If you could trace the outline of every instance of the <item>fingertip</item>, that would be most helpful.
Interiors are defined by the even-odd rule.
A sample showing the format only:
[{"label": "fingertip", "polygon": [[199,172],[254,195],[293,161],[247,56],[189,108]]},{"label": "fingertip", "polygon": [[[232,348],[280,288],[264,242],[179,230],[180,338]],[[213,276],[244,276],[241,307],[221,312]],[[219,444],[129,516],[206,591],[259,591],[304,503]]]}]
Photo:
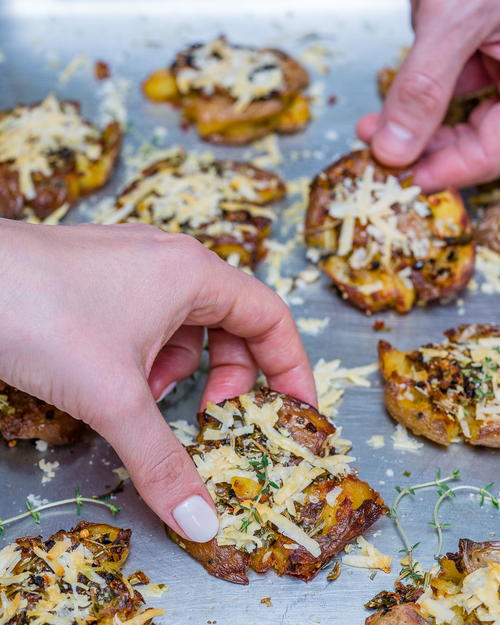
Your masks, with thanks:
[{"label": "fingertip", "polygon": [[376,130],[373,136],[372,143],[372,149],[375,156],[379,161],[388,166],[395,167],[401,167],[409,165],[418,156],[419,150],[415,135],[411,131],[400,124],[389,120],[384,123],[382,127]]},{"label": "fingertip", "polygon": [[368,114],[359,119],[356,125],[356,133],[359,138],[363,141],[369,143],[372,139],[378,125],[380,118],[380,113],[371,113],[373,114]]},{"label": "fingertip", "polygon": [[187,498],[172,511],[172,515],[178,525],[182,530],[185,536],[190,540],[201,543],[205,543],[211,540],[217,535],[219,527],[219,521],[214,509],[199,495],[194,494]]}]

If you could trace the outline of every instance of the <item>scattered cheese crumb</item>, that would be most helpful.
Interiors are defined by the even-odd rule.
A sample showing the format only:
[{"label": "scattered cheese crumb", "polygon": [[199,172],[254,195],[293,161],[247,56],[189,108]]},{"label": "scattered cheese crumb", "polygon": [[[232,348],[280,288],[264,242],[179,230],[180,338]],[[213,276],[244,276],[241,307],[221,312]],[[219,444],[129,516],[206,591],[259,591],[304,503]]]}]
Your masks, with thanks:
[{"label": "scattered cheese crumb", "polygon": [[366,439],[366,444],[370,447],[374,449],[379,449],[384,447],[385,445],[385,439],[383,435],[380,435],[376,434],[371,436],[367,441]]},{"label": "scattered cheese crumb", "polygon": [[336,141],[339,139],[339,135],[337,131],[332,129],[330,130],[328,130],[325,134],[325,138],[330,141]]},{"label": "scattered cheese crumb", "polygon": [[327,74],[329,71],[329,67],[327,63],[327,59],[331,54],[324,44],[317,42],[310,44],[301,54],[300,57],[304,64],[308,65],[317,71],[322,74]]},{"label": "scattered cheese crumb", "polygon": [[30,506],[34,508],[37,508],[48,503],[48,499],[45,499],[40,496],[33,494],[29,493],[26,499]]},{"label": "scattered cheese crumb", "polygon": [[40,439],[35,442],[35,446],[38,451],[43,453],[43,452],[47,451],[48,447],[48,443],[47,442]]},{"label": "scattered cheese crumb", "polygon": [[121,481],[125,481],[131,478],[127,470],[122,466],[121,466],[114,469],[113,470],[113,471],[118,477]]},{"label": "scattered cheese crumb", "polygon": [[89,68],[91,64],[90,59],[87,55],[82,54],[78,54],[70,61],[60,74],[58,79],[60,84],[66,84],[73,76],[77,72],[82,69]]},{"label": "scattered cheese crumb", "polygon": [[50,482],[55,476],[55,471],[59,468],[60,464],[58,461],[51,462],[47,461],[43,458],[38,462],[38,466],[44,474],[41,481],[43,485],[44,484]]},{"label": "scattered cheese crumb", "polygon": [[370,543],[360,536],[357,540],[358,545],[361,549],[361,553],[349,554],[344,556],[342,560],[343,564],[350,566],[371,569],[379,569],[386,573],[390,573],[391,571],[392,557],[383,554],[371,543]]},{"label": "scattered cheese crumb", "polygon": [[326,317],[322,319],[316,318],[307,318],[301,317],[296,320],[299,331],[312,336],[317,336],[326,328],[329,323],[329,319],[330,318]]},{"label": "scattered cheese crumb", "polygon": [[387,477],[394,477],[394,473],[393,469],[389,469],[391,468],[387,469],[385,473]]},{"label": "scattered cheese crumb", "polygon": [[423,443],[409,436],[406,429],[402,424],[398,424],[394,432],[391,436],[393,443],[393,448],[405,451],[417,451],[423,447]]},{"label": "scattered cheese crumb", "polygon": [[280,150],[278,139],[276,134],[270,134],[263,139],[253,142],[252,147],[255,151],[262,154],[253,158],[251,162],[258,167],[279,166],[283,161],[283,156]]},{"label": "scattered cheese crumb", "polygon": [[146,585],[141,587],[140,591],[143,596],[150,598],[156,598],[160,597],[167,592],[169,589],[167,585],[159,583],[150,583]]}]

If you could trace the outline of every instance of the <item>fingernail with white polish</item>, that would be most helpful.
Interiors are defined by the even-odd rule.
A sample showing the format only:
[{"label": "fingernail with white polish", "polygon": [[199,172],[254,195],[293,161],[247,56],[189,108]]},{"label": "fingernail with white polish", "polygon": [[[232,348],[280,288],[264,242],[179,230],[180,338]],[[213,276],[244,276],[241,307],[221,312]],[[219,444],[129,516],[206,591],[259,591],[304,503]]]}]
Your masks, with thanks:
[{"label": "fingernail with white polish", "polygon": [[380,130],[377,138],[379,145],[383,144],[384,148],[384,151],[403,156],[413,145],[415,141],[415,137],[410,131],[396,123],[389,121]]},{"label": "fingernail with white polish", "polygon": [[173,382],[169,383],[162,392],[157,400],[157,402],[159,402],[163,400],[167,395],[173,391],[177,384],[176,380]]},{"label": "fingernail with white polish", "polygon": [[189,539],[202,543],[207,542],[216,536],[218,530],[219,524],[218,518],[213,510],[203,498],[197,495],[193,495],[177,506],[172,513],[175,520]]}]

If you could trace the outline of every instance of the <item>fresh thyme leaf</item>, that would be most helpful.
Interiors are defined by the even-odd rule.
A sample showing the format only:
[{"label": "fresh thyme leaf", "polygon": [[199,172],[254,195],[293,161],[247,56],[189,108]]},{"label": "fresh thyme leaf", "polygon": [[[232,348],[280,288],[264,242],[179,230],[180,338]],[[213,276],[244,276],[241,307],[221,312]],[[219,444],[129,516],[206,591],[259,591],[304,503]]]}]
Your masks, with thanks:
[{"label": "fresh thyme leaf", "polygon": [[39,524],[40,522],[40,515],[39,513],[31,503],[27,500],[26,500],[25,504],[27,509],[30,513],[35,522],[35,523]]}]

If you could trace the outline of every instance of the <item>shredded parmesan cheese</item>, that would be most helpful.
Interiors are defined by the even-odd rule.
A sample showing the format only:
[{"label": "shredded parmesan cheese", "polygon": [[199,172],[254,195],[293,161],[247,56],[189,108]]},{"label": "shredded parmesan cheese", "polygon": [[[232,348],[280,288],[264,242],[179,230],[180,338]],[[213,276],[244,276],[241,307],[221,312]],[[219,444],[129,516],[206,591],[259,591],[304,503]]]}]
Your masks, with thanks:
[{"label": "shredded parmesan cheese", "polygon": [[390,573],[391,571],[392,557],[383,554],[371,543],[370,543],[360,536],[357,540],[358,545],[361,550],[359,554],[356,553],[344,555],[342,559],[342,563],[349,566],[372,569],[379,569],[386,573]]}]

